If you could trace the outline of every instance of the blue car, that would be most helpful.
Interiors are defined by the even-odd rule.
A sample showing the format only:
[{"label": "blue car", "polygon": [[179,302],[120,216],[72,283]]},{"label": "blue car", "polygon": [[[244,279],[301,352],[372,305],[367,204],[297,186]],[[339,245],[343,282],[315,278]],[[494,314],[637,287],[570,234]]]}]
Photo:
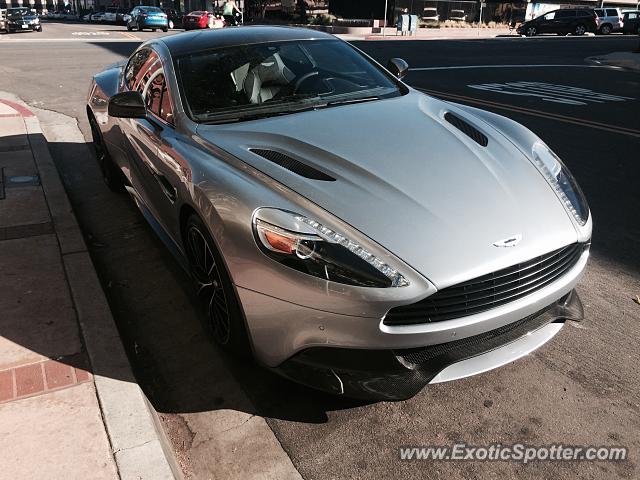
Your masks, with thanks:
[{"label": "blue car", "polygon": [[158,7],[146,6],[137,6],[130,12],[130,18],[127,23],[127,30],[130,31],[136,29],[141,32],[145,27],[154,31],[159,28],[166,33],[168,30],[168,19],[166,14]]}]

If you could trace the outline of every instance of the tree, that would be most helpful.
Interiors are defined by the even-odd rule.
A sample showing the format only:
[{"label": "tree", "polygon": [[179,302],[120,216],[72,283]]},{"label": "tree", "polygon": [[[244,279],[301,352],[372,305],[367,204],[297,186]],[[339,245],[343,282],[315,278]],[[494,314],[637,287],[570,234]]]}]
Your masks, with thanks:
[{"label": "tree", "polygon": [[249,6],[247,9],[251,12],[252,16],[258,16],[264,19],[265,17],[267,7],[269,3],[269,0],[245,0],[245,5]]}]

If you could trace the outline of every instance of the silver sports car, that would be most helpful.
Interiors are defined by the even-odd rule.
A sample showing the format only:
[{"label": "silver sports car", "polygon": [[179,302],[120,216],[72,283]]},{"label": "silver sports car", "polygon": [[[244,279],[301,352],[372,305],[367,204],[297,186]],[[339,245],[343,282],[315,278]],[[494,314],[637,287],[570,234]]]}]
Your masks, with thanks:
[{"label": "silver sports car", "polygon": [[316,31],[290,28],[251,27],[187,33],[144,42],[127,61],[95,75],[89,92],[87,110],[97,154],[106,183],[114,190],[127,190],[150,223],[192,276],[216,342],[226,347],[253,355],[259,363],[293,380],[329,392],[368,399],[405,399],[429,383],[447,381],[490,370],[527,354],[557,335],[566,320],[582,320],[582,306],[574,289],[587,262],[593,221],[580,187],[558,157],[542,140],[518,123],[492,113],[435,99],[412,89],[401,81],[409,66],[400,59],[391,59],[386,69],[346,42]]}]

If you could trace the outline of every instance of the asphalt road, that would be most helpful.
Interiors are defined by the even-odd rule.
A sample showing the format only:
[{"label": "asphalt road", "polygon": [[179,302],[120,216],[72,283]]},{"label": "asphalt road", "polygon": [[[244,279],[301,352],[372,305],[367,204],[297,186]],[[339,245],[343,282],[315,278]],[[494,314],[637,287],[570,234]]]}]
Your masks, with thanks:
[{"label": "asphalt road", "polygon": [[[251,364],[222,355],[209,341],[196,314],[187,277],[153,234],[127,197],[110,194],[101,184],[96,167],[83,144],[61,142],[50,145],[80,221],[141,386],[163,418],[183,465],[197,478],[215,478],[215,410],[232,409],[263,415],[304,479],[373,478],[639,478],[640,397],[637,340],[640,333],[640,307],[631,300],[640,293],[639,221],[640,74],[589,65],[584,58],[634,48],[638,38],[607,37],[473,40],[469,41],[388,41],[356,42],[358,46],[382,62],[391,57],[404,57],[415,69],[406,77],[407,83],[446,99],[488,109],[525,124],[553,148],[570,167],[588,197],[594,218],[593,253],[588,270],[578,289],[586,308],[585,322],[567,325],[553,341],[528,357],[500,369],[460,381],[430,386],[408,402],[361,404],[319,394],[280,379]],[[91,73],[131,52],[140,41],[123,35],[124,28],[46,24],[44,33],[0,37],[0,89],[11,91],[34,105],[76,117],[85,135],[84,100]],[[623,445],[630,449],[630,459],[624,462],[540,463],[399,461],[399,446],[448,445],[460,441],[475,445],[508,444]],[[109,35],[72,35],[84,31],[107,31]],[[140,39],[158,34],[134,33]],[[26,39],[40,34],[45,41]]]}]

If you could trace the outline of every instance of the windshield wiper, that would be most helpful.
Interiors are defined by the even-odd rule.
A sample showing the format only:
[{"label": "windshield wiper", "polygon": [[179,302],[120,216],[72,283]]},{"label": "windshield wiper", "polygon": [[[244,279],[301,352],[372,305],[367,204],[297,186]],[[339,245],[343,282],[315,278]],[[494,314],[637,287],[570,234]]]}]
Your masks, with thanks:
[{"label": "windshield wiper", "polygon": [[371,101],[378,100],[381,98],[377,96],[370,96],[372,97],[367,97],[352,99],[345,99],[339,100],[329,101],[325,104],[328,106],[332,106],[346,104],[350,104],[361,103]]},{"label": "windshield wiper", "polygon": [[308,100],[313,99],[320,100],[318,96],[300,97],[300,103],[294,102],[290,102],[285,106],[288,108],[282,108],[271,110],[266,110],[255,112],[239,113],[241,112],[223,114],[219,114],[211,118],[203,119],[202,123],[211,125],[233,123],[260,119],[322,109],[339,105],[361,103],[381,99],[377,96],[372,96],[353,99],[340,99],[331,101],[315,102],[309,102]]}]

